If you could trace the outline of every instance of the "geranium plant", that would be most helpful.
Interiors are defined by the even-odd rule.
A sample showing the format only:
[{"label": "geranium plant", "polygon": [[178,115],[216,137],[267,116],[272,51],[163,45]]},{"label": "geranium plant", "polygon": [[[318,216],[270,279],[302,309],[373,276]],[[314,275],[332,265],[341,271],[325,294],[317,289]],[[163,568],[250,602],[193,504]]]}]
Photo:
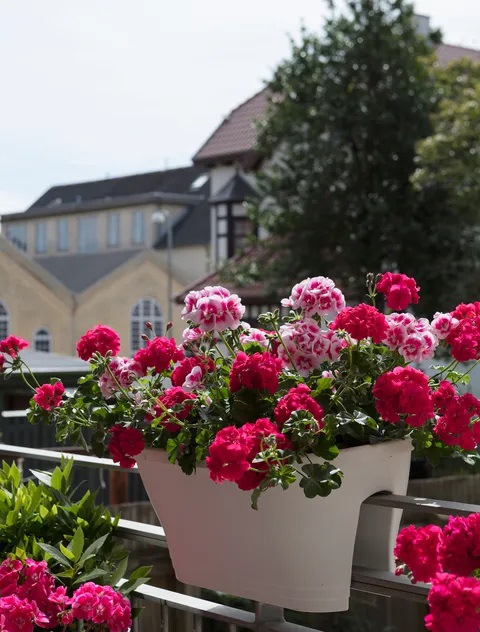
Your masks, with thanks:
[{"label": "geranium plant", "polygon": [[104,506],[95,502],[95,495],[89,491],[75,501],[72,480],[73,460],[69,459],[51,472],[32,471],[34,479],[22,483],[20,472],[15,464],[2,463],[0,472],[0,632],[28,632],[45,629],[61,632],[74,632],[87,629],[93,632],[127,632],[136,613],[131,610],[128,595],[140,585],[148,580],[149,567],[139,567],[129,574],[127,570],[129,553],[114,537],[119,516],[113,517]]},{"label": "geranium plant", "polygon": [[[286,488],[298,480],[307,497],[324,496],[341,485],[342,473],[334,463],[340,449],[401,438],[411,440],[417,453],[436,459],[453,453],[471,461],[478,456],[480,399],[458,391],[458,385],[468,379],[467,371],[458,371],[458,363],[477,359],[480,352],[480,302],[460,305],[451,313],[436,313],[430,321],[404,310],[419,302],[419,289],[414,279],[396,272],[367,276],[367,302],[347,307],[344,296],[331,279],[319,275],[296,284],[280,309],[259,316],[260,327],[252,327],[242,320],[245,309],[238,296],[219,286],[188,293],[182,314],[187,324],[181,341],[151,334],[133,358],[119,357],[120,339],[116,332],[102,324],[87,332],[77,343],[78,356],[90,362],[91,372],[79,380],[77,391],[68,395],[59,379],[39,386],[20,355],[27,342],[12,336],[0,342],[0,363],[6,375],[19,370],[34,393],[28,415],[29,421],[55,423],[58,441],[91,446],[97,455],[108,453],[122,466],[131,467],[145,446],[161,449],[189,475],[205,462],[215,483],[232,482],[244,490],[253,491],[253,505],[260,493],[275,485]],[[453,356],[446,367],[436,367],[430,376],[418,366],[430,364],[439,347]]]},{"label": "geranium plant", "polygon": [[447,524],[443,529],[435,524],[418,527],[411,525],[400,531],[394,551],[397,564],[396,575],[406,574],[414,583],[419,581],[431,583],[428,598],[430,612],[425,618],[426,629],[435,632],[478,632],[480,626],[480,514],[471,514],[467,516],[451,516]]},{"label": "geranium plant", "polygon": [[61,632],[79,632],[86,629],[92,632],[129,632],[132,622],[131,609],[129,600],[119,592],[110,586],[101,586],[91,582],[86,582],[69,594],[64,586],[51,574],[45,561],[37,561],[28,558],[24,560],[6,558],[0,565],[0,632],[31,632],[44,629]]}]

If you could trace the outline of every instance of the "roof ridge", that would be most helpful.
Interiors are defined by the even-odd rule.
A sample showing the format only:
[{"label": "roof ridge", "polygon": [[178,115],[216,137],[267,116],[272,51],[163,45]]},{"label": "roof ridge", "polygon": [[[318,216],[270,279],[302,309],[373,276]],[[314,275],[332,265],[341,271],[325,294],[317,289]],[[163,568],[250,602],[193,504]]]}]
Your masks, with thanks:
[{"label": "roof ridge", "polygon": [[72,187],[101,182],[110,182],[122,179],[137,177],[142,177],[155,174],[165,174],[177,171],[184,171],[190,169],[198,169],[203,167],[193,164],[185,166],[173,167],[168,169],[139,172],[105,178],[99,178],[60,184],[55,184],[49,187],[45,192],[45,195],[49,191],[56,188]]}]

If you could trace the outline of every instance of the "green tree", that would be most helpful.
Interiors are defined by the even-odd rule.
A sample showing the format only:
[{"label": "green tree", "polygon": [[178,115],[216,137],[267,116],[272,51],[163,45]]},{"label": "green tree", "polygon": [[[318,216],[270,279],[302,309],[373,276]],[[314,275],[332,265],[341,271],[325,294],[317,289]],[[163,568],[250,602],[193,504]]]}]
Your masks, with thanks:
[{"label": "green tree", "polygon": [[[478,177],[480,170],[480,65],[464,58],[444,68],[438,67],[435,72],[441,98],[438,109],[433,117],[433,133],[418,144],[417,168],[411,178],[418,195],[419,218],[411,230],[412,241],[419,248],[419,257],[423,257],[422,282],[434,289],[440,301],[450,308],[459,302],[467,300],[478,291],[478,283],[480,243],[480,181]],[[438,254],[429,260],[428,256],[433,250]]]},{"label": "green tree", "polygon": [[262,265],[262,271],[276,288],[284,288],[303,277],[322,274],[332,276],[355,296],[363,294],[366,271],[398,270],[400,260],[412,263],[406,273],[416,271],[416,248],[409,240],[409,227],[417,215],[410,178],[413,171],[416,143],[430,133],[430,115],[435,105],[436,93],[429,62],[432,50],[427,40],[417,34],[412,7],[401,0],[348,0],[344,16],[333,12],[321,37],[302,30],[299,44],[292,41],[291,57],[279,65],[268,85],[272,95],[266,120],[260,129],[259,144],[265,167],[259,178],[260,201],[252,206],[253,217],[270,232],[268,266]]}]

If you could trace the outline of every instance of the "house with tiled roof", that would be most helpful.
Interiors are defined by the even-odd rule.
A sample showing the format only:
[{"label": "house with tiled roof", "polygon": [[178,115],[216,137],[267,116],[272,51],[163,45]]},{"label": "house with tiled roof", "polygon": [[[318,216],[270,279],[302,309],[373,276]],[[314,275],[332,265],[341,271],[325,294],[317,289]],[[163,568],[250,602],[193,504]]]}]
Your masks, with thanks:
[{"label": "house with tiled roof", "polygon": [[[217,267],[231,257],[236,255],[245,242],[245,236],[252,233],[255,228],[248,219],[244,202],[256,194],[255,183],[255,175],[262,167],[260,154],[256,151],[257,126],[266,115],[268,101],[271,95],[268,88],[264,88],[233,109],[223,120],[194,155],[193,162],[196,166],[208,169],[210,173],[211,190],[210,205],[212,240],[212,260]],[[480,63],[480,50],[440,43],[435,52],[439,62],[444,65],[454,61],[466,57]],[[262,289],[260,285],[253,288],[253,296],[250,296],[251,310],[255,311],[254,301],[266,303],[266,298],[262,296]],[[420,32],[429,33],[429,19],[424,16],[418,16]],[[218,275],[214,273],[200,282],[213,284],[219,281]],[[243,183],[243,196],[238,194],[240,181]],[[237,288],[239,294],[245,294],[245,288]],[[198,284],[193,284],[191,288],[196,289]]]},{"label": "house with tiled roof", "polygon": [[[14,245],[15,261],[20,261],[46,283],[56,287],[56,302],[50,297],[52,310],[40,311],[37,302],[19,282],[11,264],[10,274],[4,273],[0,294],[0,321],[3,317],[3,334],[11,332],[33,341],[34,349],[70,354],[75,352],[75,344],[81,334],[98,323],[108,324],[119,332],[123,342],[122,353],[129,354],[143,344],[144,323],[151,320],[158,334],[164,334],[168,320],[174,323],[173,333],[178,335],[183,327],[179,307],[171,298],[194,279],[210,270],[210,247],[209,171],[200,165],[180,168],[107,179],[53,186],[44,193],[26,211],[4,215],[2,219],[3,244]],[[65,321],[59,316],[65,312]]]}]

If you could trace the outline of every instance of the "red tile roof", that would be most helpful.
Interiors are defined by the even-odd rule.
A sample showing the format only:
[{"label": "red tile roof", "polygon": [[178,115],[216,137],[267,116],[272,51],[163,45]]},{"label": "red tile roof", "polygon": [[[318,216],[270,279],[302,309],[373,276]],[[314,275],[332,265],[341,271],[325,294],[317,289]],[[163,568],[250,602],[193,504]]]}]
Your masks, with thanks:
[{"label": "red tile roof", "polygon": [[451,62],[465,57],[470,59],[475,62],[480,62],[480,50],[468,48],[460,46],[445,44],[440,44],[437,48],[436,53],[440,64],[445,65]]},{"label": "red tile roof", "polygon": [[253,151],[257,135],[255,127],[255,121],[262,118],[265,114],[267,104],[268,90],[265,88],[241,104],[228,115],[193,157],[194,164],[205,164],[214,163],[220,160],[234,160],[240,158]]},{"label": "red tile roof", "polygon": [[[212,134],[198,151],[193,158],[194,163],[198,165],[210,165],[221,162],[241,162],[245,168],[252,168],[258,158],[254,150],[257,135],[255,127],[255,121],[260,120],[265,116],[269,91],[265,88],[235,108]],[[440,44],[437,48],[437,55],[439,62],[443,65],[464,57],[480,62],[480,50],[446,44]]]}]

